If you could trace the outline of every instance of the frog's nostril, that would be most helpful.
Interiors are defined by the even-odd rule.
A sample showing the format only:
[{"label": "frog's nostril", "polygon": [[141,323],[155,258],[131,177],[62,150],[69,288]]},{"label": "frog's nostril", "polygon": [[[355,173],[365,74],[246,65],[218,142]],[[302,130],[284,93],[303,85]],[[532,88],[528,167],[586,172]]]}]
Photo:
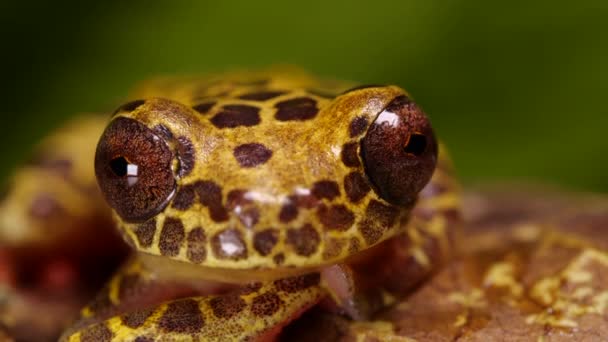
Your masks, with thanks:
[{"label": "frog's nostril", "polygon": [[405,144],[404,149],[406,153],[412,154],[416,156],[421,156],[425,151],[427,147],[427,140],[425,135],[420,133],[414,133],[409,135]]}]

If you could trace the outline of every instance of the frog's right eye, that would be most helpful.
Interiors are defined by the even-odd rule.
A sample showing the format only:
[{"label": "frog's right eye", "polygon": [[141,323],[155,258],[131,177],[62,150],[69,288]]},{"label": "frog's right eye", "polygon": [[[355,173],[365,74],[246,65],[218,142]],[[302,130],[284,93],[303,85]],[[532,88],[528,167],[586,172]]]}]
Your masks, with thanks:
[{"label": "frog's right eye", "polygon": [[113,120],[106,129],[98,143],[95,160],[95,170],[98,182],[104,196],[107,201],[120,217],[129,222],[142,222],[156,215],[164,209],[175,194],[176,184],[174,173],[172,169],[173,154],[165,141],[140,122],[129,118],[120,117]]}]

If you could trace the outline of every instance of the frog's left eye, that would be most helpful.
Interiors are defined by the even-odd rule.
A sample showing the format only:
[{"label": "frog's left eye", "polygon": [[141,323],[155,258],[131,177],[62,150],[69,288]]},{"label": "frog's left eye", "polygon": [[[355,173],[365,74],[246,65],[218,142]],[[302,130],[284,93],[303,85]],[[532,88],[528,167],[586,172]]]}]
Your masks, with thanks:
[{"label": "frog's left eye", "polygon": [[437,155],[437,143],[429,121],[426,116],[415,103],[405,96],[399,96],[392,101],[375,119],[361,143],[361,152],[367,175],[373,184],[378,195],[390,203],[398,205],[412,205],[418,194],[430,179],[435,167]]},{"label": "frog's left eye", "polygon": [[95,168],[97,179],[103,194],[110,205],[126,222],[139,222],[144,221],[154,216],[164,209],[175,193],[176,183],[172,167],[173,154],[165,141],[141,123],[132,119],[120,117],[111,122],[102,136],[97,147],[95,162]]}]

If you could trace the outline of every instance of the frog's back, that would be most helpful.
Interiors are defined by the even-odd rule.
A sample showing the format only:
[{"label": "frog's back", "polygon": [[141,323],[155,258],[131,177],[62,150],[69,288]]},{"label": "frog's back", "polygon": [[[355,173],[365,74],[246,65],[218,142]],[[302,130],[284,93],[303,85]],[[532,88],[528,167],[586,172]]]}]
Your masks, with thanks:
[{"label": "frog's back", "polygon": [[[111,163],[128,164],[130,159],[142,158],[146,152],[117,161],[116,156],[132,153],[143,145],[141,141],[152,137],[160,155],[166,154],[165,164],[171,168],[151,175],[155,178],[154,190],[147,191],[149,199],[141,200],[141,190],[130,184],[122,190],[106,192],[106,197],[115,210],[128,241],[145,254],[165,257],[214,269],[295,268],[302,272],[308,268],[334,262],[396,234],[409,215],[411,204],[395,203],[386,198],[366,173],[361,142],[379,115],[388,106],[396,107],[384,121],[399,122],[397,112],[416,118],[422,113],[400,88],[375,86],[353,89],[353,83],[321,80],[297,70],[276,69],[262,72],[236,72],[200,78],[191,77],[159,79],[144,83],[133,95],[134,100],[118,109],[98,148],[97,173],[104,190],[104,179],[115,177]],[[427,157],[433,161],[424,164],[428,175],[419,176],[428,180],[435,162],[436,148],[430,127],[426,122],[407,123],[408,128],[419,127],[398,143],[405,143],[411,134],[429,133],[425,148],[412,158]],[[137,131],[142,137],[122,136],[125,131]],[[140,184],[146,185],[145,175],[140,174]],[[148,168],[163,168],[155,161]],[[131,197],[128,191],[140,191]],[[138,162],[143,167],[149,159]]]}]

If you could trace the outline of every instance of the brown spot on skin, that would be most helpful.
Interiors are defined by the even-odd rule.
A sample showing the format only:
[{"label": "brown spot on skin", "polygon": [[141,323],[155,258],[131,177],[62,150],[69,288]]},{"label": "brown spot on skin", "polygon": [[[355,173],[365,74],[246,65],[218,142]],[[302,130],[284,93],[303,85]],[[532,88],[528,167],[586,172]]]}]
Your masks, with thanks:
[{"label": "brown spot on skin", "polygon": [[328,207],[325,205],[320,205],[317,210],[317,215],[319,219],[325,228],[333,230],[344,231],[348,230],[354,222],[355,217],[353,213],[343,205],[335,205]]},{"label": "brown spot on skin", "polygon": [[106,200],[115,211],[127,222],[143,222],[161,212],[171,200],[175,193],[176,184],[172,169],[173,154],[164,140],[140,122],[129,118],[119,117],[112,121],[103,134],[98,144],[95,159],[95,171],[100,188]]},{"label": "brown spot on skin", "polygon": [[134,231],[140,246],[146,248],[150,247],[152,244],[154,236],[156,229],[156,219],[152,219],[137,226]]},{"label": "brown spot on skin", "polygon": [[304,275],[281,279],[275,281],[274,284],[278,291],[289,293],[293,293],[301,291],[313,286],[317,286],[320,282],[320,273],[311,273]]},{"label": "brown spot on skin", "polygon": [[319,181],[314,184],[311,193],[316,197],[320,199],[325,198],[329,200],[332,200],[340,195],[339,187],[336,182],[327,180],[322,180],[324,181]]},{"label": "brown spot on skin", "polygon": [[360,161],[358,157],[357,152],[358,144],[356,143],[346,143],[343,147],[341,153],[341,157],[342,161],[346,166],[351,167],[356,167],[360,166]]},{"label": "brown spot on skin", "polygon": [[261,91],[257,92],[249,93],[239,96],[240,99],[246,100],[261,101],[265,101],[279,96],[285,94],[285,92],[283,91]]},{"label": "brown spot on skin", "polygon": [[277,265],[282,265],[284,263],[285,259],[285,258],[284,254],[280,253],[273,257],[273,262]]},{"label": "brown spot on skin", "polygon": [[192,334],[197,332],[202,328],[204,323],[202,313],[200,310],[197,302],[191,299],[183,299],[185,300],[180,300],[169,303],[167,308],[160,319],[158,325],[160,329],[167,332],[186,333]]},{"label": "brown spot on skin", "polygon": [[199,197],[200,203],[205,206],[209,209],[210,216],[213,221],[217,222],[222,222],[228,220],[228,214],[222,203],[222,191],[220,187],[213,182],[209,181],[199,181],[194,184],[195,190]]},{"label": "brown spot on skin", "polygon": [[226,205],[228,209],[232,210],[238,207],[242,207],[247,205],[253,203],[251,200],[246,198],[245,196],[247,192],[247,190],[241,189],[234,189],[229,192],[227,196],[227,201]]},{"label": "brown spot on skin", "polygon": [[188,233],[187,242],[187,258],[194,263],[200,263],[206,259],[206,235],[204,230],[200,227],[194,229]]},{"label": "brown spot on skin", "polygon": [[366,219],[359,224],[359,230],[368,245],[376,243],[385,233],[388,229],[392,227],[398,215],[398,209],[394,207],[385,205],[377,200],[371,200],[366,210]]},{"label": "brown spot on skin", "polygon": [[167,217],[164,223],[160,234],[159,247],[161,254],[165,256],[174,256],[178,255],[182,244],[185,237],[184,227],[180,219],[169,217]]},{"label": "brown spot on skin", "polygon": [[126,103],[122,105],[117,109],[116,109],[112,115],[117,115],[118,113],[125,112],[131,112],[133,111],[145,103],[145,100],[140,99],[138,100],[134,100]]},{"label": "brown spot on skin", "polygon": [[195,195],[195,190],[194,186],[190,185],[184,185],[179,188],[176,194],[172,204],[173,208],[184,211],[190,208],[194,204],[196,193]]},{"label": "brown spot on skin", "polygon": [[365,137],[361,141],[361,156],[364,161],[366,174],[374,185],[374,189],[380,197],[393,204],[404,206],[412,206],[416,199],[417,195],[429,181],[435,168],[437,157],[437,143],[430,122],[424,113],[415,103],[405,96],[398,96],[381,112],[369,128]]},{"label": "brown spot on skin", "polygon": [[344,188],[346,193],[348,197],[351,202],[356,203],[363,199],[371,189],[366,180],[362,174],[358,172],[353,172],[344,177]]},{"label": "brown spot on skin", "polygon": [[274,229],[267,229],[262,231],[255,234],[254,239],[254,247],[259,254],[263,256],[270,254],[273,248],[277,244],[279,233]]},{"label": "brown spot on skin", "polygon": [[127,326],[134,329],[139,327],[143,325],[148,317],[155,311],[151,309],[145,309],[143,310],[136,310],[121,316],[121,321]]},{"label": "brown spot on skin", "polygon": [[288,199],[299,207],[309,209],[316,207],[319,203],[319,199],[315,196],[311,195],[293,195],[288,197]]},{"label": "brown spot on skin", "polygon": [[290,222],[296,218],[298,214],[298,209],[297,207],[294,203],[291,202],[283,204],[283,205],[279,214],[279,220],[282,222],[286,223]]},{"label": "brown spot on skin", "polygon": [[216,103],[217,102],[206,102],[204,103],[198,104],[192,107],[195,110],[199,113],[202,114],[207,114]]},{"label": "brown spot on skin", "polygon": [[218,128],[233,128],[241,126],[249,127],[250,126],[254,126],[260,123],[259,108],[247,105],[225,105],[220,112],[217,113],[210,121]]},{"label": "brown spot on skin", "polygon": [[283,303],[281,299],[275,294],[271,292],[267,292],[254,298],[252,302],[251,310],[253,314],[259,317],[269,316],[273,314],[278,311]]},{"label": "brown spot on skin", "polygon": [[98,323],[86,328],[82,332],[80,337],[80,341],[85,342],[108,342],[112,340],[113,334],[111,330],[103,323]]},{"label": "brown spot on skin", "polygon": [[386,230],[383,226],[376,224],[373,220],[367,219],[362,220],[359,225],[359,230],[365,241],[366,241],[367,245],[371,245],[377,242],[383,235]]},{"label": "brown spot on skin", "polygon": [[354,237],[352,237],[349,244],[348,251],[349,255],[352,255],[357,252],[361,250],[361,244],[358,238]]},{"label": "brown spot on skin", "polygon": [[382,227],[388,228],[392,227],[399,213],[399,209],[393,206],[386,205],[376,200],[371,200],[366,210],[366,215],[371,217],[375,221],[379,223]]},{"label": "brown spot on skin", "polygon": [[168,127],[165,126],[161,124],[159,124],[153,128],[154,132],[156,133],[167,140],[171,140],[174,138],[173,134]]},{"label": "brown spot on skin", "polygon": [[366,117],[357,117],[353,119],[349,127],[349,133],[351,138],[357,137],[358,136],[365,132],[366,127],[367,129],[368,122]]},{"label": "brown spot on skin", "polygon": [[214,254],[218,259],[224,259],[239,260],[247,257],[247,247],[243,239],[240,231],[236,229],[227,229],[215,235],[212,239],[212,246]]},{"label": "brown spot on skin", "polygon": [[233,152],[234,156],[241,167],[248,168],[254,167],[263,164],[269,160],[272,155],[272,151],[261,144],[257,143],[250,143],[246,144],[243,144],[236,147]]},{"label": "brown spot on skin", "polygon": [[332,238],[328,239],[322,255],[324,260],[327,260],[335,258],[339,256],[342,252],[342,251],[346,244],[346,241],[343,239]]},{"label": "brown spot on skin", "polygon": [[246,306],[245,301],[237,295],[233,294],[224,295],[212,298],[209,303],[212,309],[215,316],[224,319],[228,319],[234,316],[243,310]]},{"label": "brown spot on skin", "polygon": [[179,162],[178,177],[184,177],[191,173],[194,167],[195,163],[195,152],[194,147],[191,141],[187,137],[181,136],[177,139],[177,155]]},{"label": "brown spot on skin", "polygon": [[30,206],[29,210],[29,214],[32,218],[41,220],[48,219],[51,217],[66,212],[63,208],[55,198],[50,194],[45,193],[41,193],[35,197]]},{"label": "brown spot on skin", "polygon": [[317,115],[318,111],[316,104],[316,100],[306,97],[300,97],[276,103],[274,107],[278,109],[275,115],[276,120],[285,121],[297,120],[301,121],[308,120],[313,118]]},{"label": "brown spot on skin", "polygon": [[311,224],[307,224],[302,227],[298,229],[288,229],[286,242],[291,245],[297,254],[303,256],[309,256],[315,253],[319,245],[320,241],[320,237],[318,232],[313,228]]}]

